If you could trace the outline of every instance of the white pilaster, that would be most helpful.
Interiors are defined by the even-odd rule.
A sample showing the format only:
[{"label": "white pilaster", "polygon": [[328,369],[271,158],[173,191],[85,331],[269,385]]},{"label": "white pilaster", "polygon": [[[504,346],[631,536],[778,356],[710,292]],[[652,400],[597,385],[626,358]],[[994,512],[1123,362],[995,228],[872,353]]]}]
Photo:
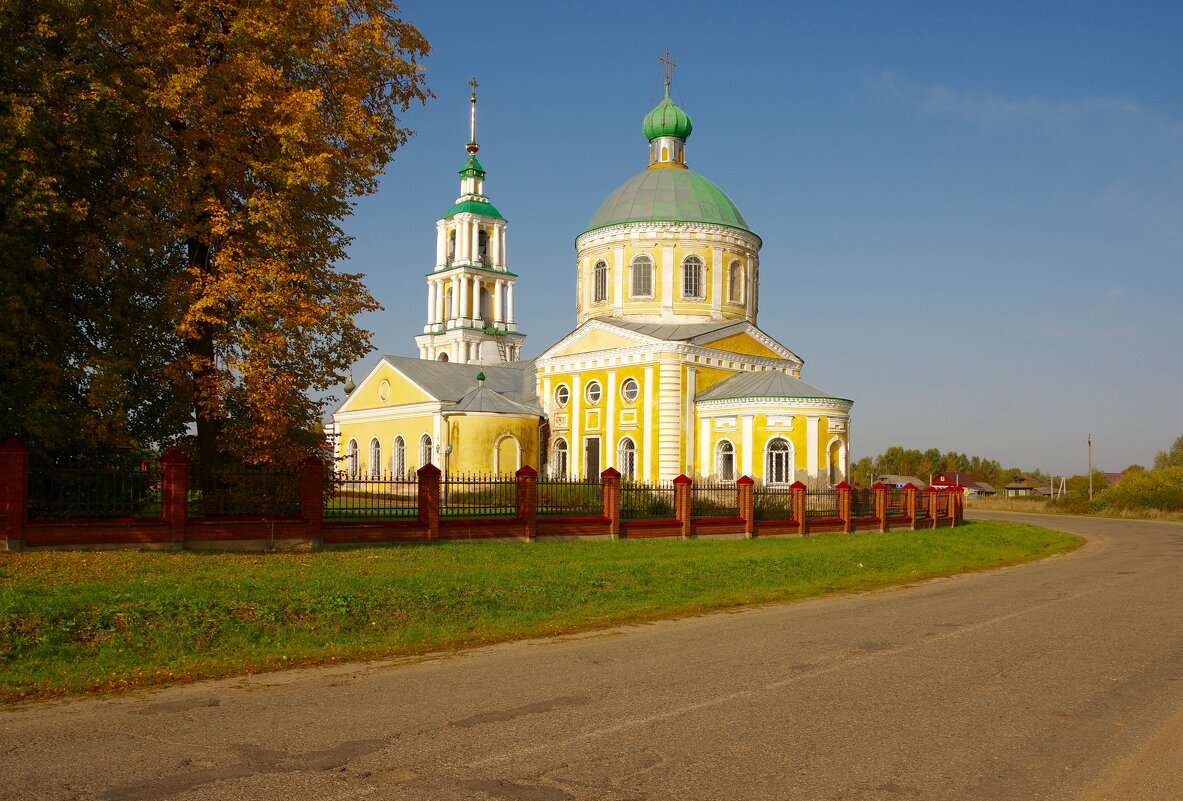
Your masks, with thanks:
[{"label": "white pilaster", "polygon": [[699,447],[700,457],[698,467],[699,474],[702,479],[707,479],[714,473],[715,467],[713,461],[711,437],[712,429],[712,419],[705,417],[699,423]]},{"label": "white pilaster", "polygon": [[437,226],[437,238],[436,267],[437,269],[445,264],[446,260],[446,233],[445,226],[441,224]]},{"label": "white pilaster", "polygon": [[741,449],[742,475],[753,476],[754,452],[754,414],[741,415]]},{"label": "white pilaster", "polygon": [[711,273],[712,310],[717,313],[716,316],[721,316],[726,282],[724,258],[722,247],[714,247],[711,253],[711,263],[710,267]]},{"label": "white pilaster", "polygon": [[459,277],[460,285],[460,297],[459,301],[460,309],[459,317],[463,319],[470,319],[470,301],[469,297],[470,287],[470,280],[468,275],[462,275]]},{"label": "white pilaster", "polygon": [[434,316],[436,304],[435,294],[436,290],[436,286],[434,282],[429,279],[427,283],[428,288],[427,297],[427,315],[425,331],[429,330],[434,320]]},{"label": "white pilaster", "polygon": [[652,365],[644,366],[642,390],[643,390],[642,429],[643,440],[639,445],[642,455],[642,472],[641,481],[653,481],[653,455],[656,444],[653,438],[653,412],[655,392],[654,379],[654,370]]},{"label": "white pilaster", "polygon": [[658,480],[671,480],[682,472],[681,433],[683,429],[683,398],[681,374],[681,364],[677,362],[659,363],[657,401],[658,411],[656,448],[658,459]]},{"label": "white pilaster", "polygon": [[507,286],[507,309],[506,316],[507,318],[506,323],[514,323],[514,284],[510,282]]},{"label": "white pilaster", "polygon": [[672,307],[675,296],[674,292],[675,284],[675,257],[673,245],[663,245],[661,249],[660,278],[662,312],[672,314]]},{"label": "white pilaster", "polygon": [[605,437],[607,441],[607,448],[608,452],[605,456],[604,463],[605,467],[611,466],[618,469],[616,463],[617,450],[616,445],[616,370],[607,370],[606,375],[606,383],[605,387],[606,397],[606,410]]},{"label": "white pilaster", "polygon": [[499,225],[494,225],[493,230],[493,240],[492,244],[493,262],[494,269],[502,269],[503,263],[503,258],[501,249],[502,235],[502,227]]},{"label": "white pilaster", "polygon": [[493,309],[493,315],[495,323],[501,323],[504,321],[503,312],[503,298],[505,282],[501,279],[497,279],[494,286]]},{"label": "white pilaster", "polygon": [[446,317],[445,304],[445,281],[436,281],[436,307],[435,322],[438,324],[443,323]]},{"label": "white pilaster", "polygon": [[625,280],[624,245],[618,245],[613,248],[612,262],[613,278],[613,294],[611,300],[613,308],[620,309],[625,296],[624,292]]},{"label": "white pilaster", "polygon": [[582,393],[580,383],[580,375],[576,373],[571,375],[569,410],[569,429],[570,433],[569,454],[570,461],[569,472],[573,477],[578,478],[584,475],[586,455],[582,438]]},{"label": "white pilaster", "polygon": [[811,478],[818,477],[819,457],[819,431],[820,415],[806,415],[807,475]]},{"label": "white pilaster", "polygon": [[461,263],[468,263],[471,261],[470,236],[470,228],[465,221],[457,220],[456,226],[458,237],[456,258],[456,262]]},{"label": "white pilaster", "polygon": [[460,315],[460,275],[453,275],[451,282],[451,303],[450,320],[455,321]]},{"label": "white pilaster", "polygon": [[684,475],[693,476],[695,464],[694,433],[694,416],[696,393],[696,367],[687,367],[686,388],[683,398],[685,402],[683,414],[683,423],[682,430],[684,445],[685,466]]}]

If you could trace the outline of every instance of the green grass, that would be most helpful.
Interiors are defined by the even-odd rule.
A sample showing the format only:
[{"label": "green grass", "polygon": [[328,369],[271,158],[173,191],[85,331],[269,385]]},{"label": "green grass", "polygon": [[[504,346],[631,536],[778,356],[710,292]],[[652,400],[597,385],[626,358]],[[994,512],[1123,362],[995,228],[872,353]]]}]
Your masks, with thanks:
[{"label": "green grass", "polygon": [[616,541],[612,542],[465,543],[332,549],[308,553],[224,554],[134,551],[0,553],[0,701],[155,685],[174,681],[277,669],[288,666],[401,655],[697,613],[711,610],[873,588],[930,577],[1024,561],[1078,547],[1079,538],[1017,523],[978,521],[958,528],[882,534],[823,535],[801,539]]}]

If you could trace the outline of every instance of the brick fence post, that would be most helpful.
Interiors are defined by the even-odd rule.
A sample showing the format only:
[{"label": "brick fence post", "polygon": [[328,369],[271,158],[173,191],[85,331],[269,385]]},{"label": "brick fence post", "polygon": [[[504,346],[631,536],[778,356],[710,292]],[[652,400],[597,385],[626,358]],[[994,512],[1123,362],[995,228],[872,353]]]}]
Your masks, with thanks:
[{"label": "brick fence post", "polygon": [[952,501],[955,507],[954,520],[954,525],[959,525],[963,523],[964,519],[965,493],[965,488],[960,486],[952,488]]},{"label": "brick fence post", "polygon": [[691,494],[692,480],[684,474],[681,474],[673,480],[674,488],[674,501],[675,515],[681,524],[681,537],[686,538],[690,537],[692,532],[691,513]]},{"label": "brick fence post", "polygon": [[0,532],[0,551],[20,550],[24,543],[24,528],[27,518],[28,467],[28,447],[16,437],[10,437],[0,444],[0,521],[2,525]]},{"label": "brick fence post", "polygon": [[938,524],[938,507],[936,495],[937,491],[934,487],[928,486],[923,491],[925,502],[929,517],[929,527],[936,529]]},{"label": "brick fence post", "polygon": [[744,521],[744,533],[747,538],[755,537],[754,486],[754,480],[750,477],[745,475],[736,480],[736,486],[738,494],[738,505],[739,515]]},{"label": "brick fence post", "polygon": [[887,517],[888,507],[886,486],[880,482],[875,482],[871,488],[874,493],[874,501],[875,515],[879,521],[879,531],[883,532],[887,531]]},{"label": "brick fence post", "polygon": [[190,459],[178,449],[171,449],[161,456],[162,477],[161,487],[162,515],[169,525],[172,542],[180,547],[184,546],[187,536],[188,499],[189,485],[189,471]]},{"label": "brick fence post", "polygon": [[323,461],[315,456],[310,455],[300,461],[300,516],[308,522],[308,533],[310,538],[317,540],[321,538],[324,513],[326,481],[326,467]]},{"label": "brick fence post", "polygon": [[851,533],[853,530],[853,517],[851,485],[844,480],[838,484],[835,488],[837,492],[837,498],[838,516],[843,520],[843,533]]},{"label": "brick fence post", "polygon": [[619,539],[621,530],[621,511],[620,474],[616,469],[609,467],[600,473],[601,485],[601,493],[602,515],[609,519],[609,533],[613,540]]},{"label": "brick fence post", "polygon": [[910,521],[910,526],[911,530],[915,530],[917,525],[917,488],[909,482],[902,488],[905,495],[905,506],[906,514]]},{"label": "brick fence post", "polygon": [[515,474],[517,485],[517,516],[524,523],[528,539],[532,540],[536,537],[537,509],[537,471],[529,465],[523,465]]},{"label": "brick fence post", "polygon": [[438,467],[432,464],[428,464],[418,469],[418,520],[420,524],[426,526],[426,540],[438,540],[440,536],[440,493],[441,473]]},{"label": "brick fence post", "polygon": [[793,518],[798,524],[798,532],[802,537],[808,533],[806,514],[806,497],[807,489],[805,484],[799,481],[797,481],[790,485],[792,512]]}]

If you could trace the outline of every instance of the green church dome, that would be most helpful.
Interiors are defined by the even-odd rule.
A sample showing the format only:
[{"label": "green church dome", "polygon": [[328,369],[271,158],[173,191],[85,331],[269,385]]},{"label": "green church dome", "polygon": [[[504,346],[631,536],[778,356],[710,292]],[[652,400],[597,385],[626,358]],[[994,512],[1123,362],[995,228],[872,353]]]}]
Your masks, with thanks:
[{"label": "green church dome", "polygon": [[648,222],[694,222],[715,224],[751,232],[747,222],[739,210],[726,194],[706,178],[688,169],[678,168],[646,169],[617,188],[601,205],[588,226],[589,231],[617,224]]},{"label": "green church dome", "polygon": [[649,142],[660,136],[672,136],[686,140],[692,132],[693,126],[690,117],[670,99],[667,88],[665,96],[661,103],[645,116],[643,123],[643,132]]}]

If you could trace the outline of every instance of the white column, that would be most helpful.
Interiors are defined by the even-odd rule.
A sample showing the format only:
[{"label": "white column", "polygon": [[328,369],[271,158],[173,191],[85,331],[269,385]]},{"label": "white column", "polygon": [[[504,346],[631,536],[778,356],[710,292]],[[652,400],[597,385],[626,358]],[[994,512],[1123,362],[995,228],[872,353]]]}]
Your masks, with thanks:
[{"label": "white column", "polygon": [[741,427],[742,475],[753,476],[754,451],[754,415],[741,415]]},{"label": "white column", "polygon": [[474,262],[479,261],[479,241],[480,227],[478,222],[474,220],[472,223],[472,235],[473,259]]},{"label": "white column", "polygon": [[683,417],[684,422],[683,431],[685,469],[684,473],[688,476],[694,476],[695,451],[694,446],[694,417],[696,394],[696,367],[687,367],[687,384],[685,394],[685,407]]},{"label": "white column", "polygon": [[504,321],[503,314],[503,295],[505,282],[501,279],[497,279],[494,286],[493,309],[493,315],[495,323],[500,323]]},{"label": "white column", "polygon": [[459,301],[459,318],[468,318],[470,309],[469,300],[470,281],[468,275],[463,275],[459,277],[460,294]]},{"label": "white column", "polygon": [[494,225],[493,229],[492,248],[493,267],[497,269],[501,269],[503,264],[501,249],[501,235],[502,229],[500,225]]},{"label": "white column", "polygon": [[470,227],[462,222],[458,221],[456,225],[457,239],[457,251],[455,255],[455,262],[462,263],[467,263],[469,260],[469,237]]},{"label": "white column", "polygon": [[436,308],[435,323],[442,323],[445,321],[447,314],[445,307],[445,281],[436,281]]},{"label": "white column", "polygon": [[604,428],[607,445],[603,469],[609,466],[616,468],[616,447],[615,443],[616,421],[616,370],[608,370],[606,374],[606,422]]},{"label": "white column", "polygon": [[437,226],[437,241],[436,264],[437,268],[445,264],[446,258],[446,233],[444,225]]},{"label": "white column", "polygon": [[500,241],[499,245],[500,251],[500,263],[504,268],[507,263],[507,259],[506,257],[507,251],[506,240],[507,230],[504,226],[500,226]]},{"label": "white column", "polygon": [[711,263],[712,309],[721,316],[722,307],[727,284],[726,267],[722,247],[715,247],[712,251]]},{"label": "white column", "polygon": [[450,317],[453,321],[460,316],[460,276],[455,274],[452,278],[451,307]]},{"label": "white column", "polygon": [[700,458],[698,468],[701,478],[706,479],[714,472],[714,465],[712,459],[711,435],[712,427],[712,423],[711,418],[704,417],[700,422],[699,426],[700,440]]},{"label": "white column", "polygon": [[811,478],[818,477],[819,457],[819,431],[820,415],[806,415],[807,475]]},{"label": "white column", "polygon": [[427,324],[429,328],[434,321],[434,317],[436,304],[435,292],[436,294],[436,284],[428,279],[427,306]]},{"label": "white column", "polygon": [[506,323],[514,323],[514,283],[507,283],[507,298]]},{"label": "white column", "polygon": [[654,383],[654,369],[652,365],[646,365],[644,369],[643,382],[643,407],[642,411],[643,419],[642,426],[643,440],[640,446],[642,451],[643,473],[641,480],[651,482],[653,475],[652,455],[655,450],[655,444],[653,440],[653,409],[656,390]]},{"label": "white column", "polygon": [[613,293],[611,297],[611,303],[614,308],[620,308],[623,301],[626,296],[624,292],[626,267],[624,257],[624,249],[623,245],[619,245],[613,248],[612,262],[613,276]]},{"label": "white column", "polygon": [[745,298],[747,303],[748,319],[755,324],[758,314],[758,271],[757,266],[753,259],[749,257],[745,278]]},{"label": "white column", "polygon": [[675,257],[673,245],[666,245],[661,248],[661,256],[660,263],[657,267],[660,271],[660,287],[662,311],[672,313],[672,307],[675,296]]},{"label": "white column", "polygon": [[585,458],[584,444],[581,437],[581,411],[582,397],[579,373],[573,373],[570,377],[570,400],[568,405],[570,441],[569,446],[569,472],[573,477],[578,478],[584,476]]}]

